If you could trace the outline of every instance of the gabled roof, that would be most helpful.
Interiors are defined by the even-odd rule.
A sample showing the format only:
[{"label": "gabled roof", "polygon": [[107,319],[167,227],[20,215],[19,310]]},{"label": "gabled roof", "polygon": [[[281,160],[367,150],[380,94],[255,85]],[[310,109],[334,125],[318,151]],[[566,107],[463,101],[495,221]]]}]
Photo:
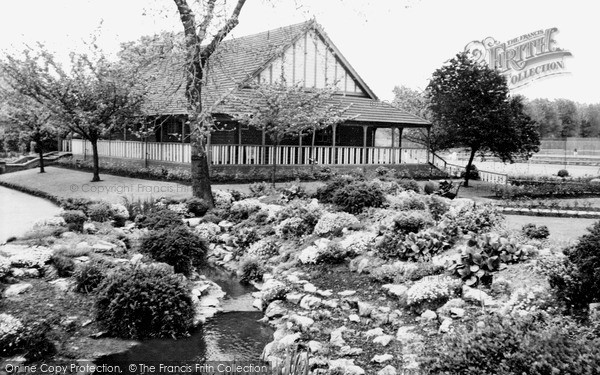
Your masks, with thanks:
[{"label": "gabled roof", "polygon": [[[364,91],[367,97],[348,96],[340,95],[335,99],[341,106],[349,108],[346,114],[354,118],[353,122],[411,126],[429,126],[429,122],[378,100],[375,94],[352,67],[316,21],[312,20],[255,34],[224,41],[210,58],[206,85],[203,94],[203,108],[210,108],[212,113],[235,114],[240,109],[231,106],[231,101],[225,100],[231,95],[244,98],[252,92],[244,87],[272,62],[279,57],[298,40],[312,29],[331,50],[335,56],[353,77],[358,86]],[[187,114],[187,102],[185,95],[186,72],[183,55],[176,55],[156,63],[149,73],[152,79],[145,109],[148,114]]]}]

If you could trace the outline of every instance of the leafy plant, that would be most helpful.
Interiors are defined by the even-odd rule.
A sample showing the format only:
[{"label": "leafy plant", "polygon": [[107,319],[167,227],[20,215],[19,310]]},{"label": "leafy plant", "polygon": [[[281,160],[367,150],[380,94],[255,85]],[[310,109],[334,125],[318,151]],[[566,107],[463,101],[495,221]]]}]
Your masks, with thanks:
[{"label": "leafy plant", "polygon": [[136,217],[136,224],[141,228],[147,228],[150,230],[160,230],[168,228],[172,228],[185,225],[184,224],[181,216],[175,212],[171,210],[163,208],[154,208],[148,212],[148,214]]},{"label": "leafy plant", "polygon": [[569,172],[566,169],[562,169],[558,171],[557,176],[563,178],[564,178],[569,176]]},{"label": "leafy plant", "polygon": [[104,202],[99,202],[93,204],[89,206],[88,212],[88,216],[92,221],[101,222],[105,222],[111,220],[113,215],[112,208],[108,203]]},{"label": "leafy plant", "polygon": [[192,328],[194,311],[193,305],[189,290],[181,276],[173,274],[168,268],[156,266],[138,266],[118,269],[110,273],[99,287],[95,306],[96,319],[101,326],[111,334],[123,338],[177,337],[186,334]]},{"label": "leafy plant", "polygon": [[86,215],[82,211],[78,210],[66,210],[61,215],[65,221],[69,230],[72,231],[82,232],[84,223],[87,219]]},{"label": "leafy plant", "polygon": [[96,259],[82,265],[77,268],[74,274],[74,276],[76,283],[76,291],[83,293],[89,293],[95,290],[102,282],[106,277],[108,273],[108,269],[112,266],[110,264],[102,260]]},{"label": "leafy plant", "polygon": [[205,263],[205,259],[208,249],[207,243],[197,234],[189,230],[183,226],[179,226],[156,231],[151,231],[141,239],[140,251],[151,255],[153,259],[159,262],[163,262],[173,266],[176,273],[190,274],[194,267],[202,267]]},{"label": "leafy plant", "polygon": [[333,265],[343,263],[345,259],[352,256],[353,252],[346,249],[338,243],[334,242],[328,244],[326,249],[318,253],[316,260],[316,263],[329,264]]},{"label": "leafy plant", "polygon": [[71,258],[61,255],[54,254],[51,258],[51,262],[55,267],[57,271],[58,276],[63,277],[68,277],[72,276],[75,269],[75,262]]},{"label": "leafy plant", "polygon": [[196,197],[192,197],[186,201],[187,207],[189,212],[195,216],[200,217],[204,216],[209,209],[209,207],[207,203],[202,199]]},{"label": "leafy plant", "polygon": [[247,258],[241,262],[239,267],[238,274],[241,283],[247,284],[253,281],[261,282],[265,271],[260,262],[259,259],[250,257],[251,258]]},{"label": "leafy plant", "polygon": [[548,237],[550,233],[549,232],[548,228],[544,225],[537,226],[533,223],[529,223],[522,227],[522,231],[524,234],[526,236],[533,239],[544,239]]},{"label": "leafy plant", "polygon": [[384,194],[379,185],[362,181],[358,181],[342,187],[335,191],[331,200],[331,202],[337,205],[345,212],[356,214],[362,212],[363,208],[374,207],[381,207],[385,201]]}]

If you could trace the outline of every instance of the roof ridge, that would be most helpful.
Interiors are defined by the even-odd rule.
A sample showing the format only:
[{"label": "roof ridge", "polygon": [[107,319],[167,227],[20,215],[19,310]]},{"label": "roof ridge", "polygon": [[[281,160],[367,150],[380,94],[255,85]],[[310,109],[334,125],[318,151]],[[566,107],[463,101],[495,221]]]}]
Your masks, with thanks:
[{"label": "roof ridge", "polygon": [[232,39],[227,39],[227,41],[234,40],[238,40],[242,38],[253,37],[260,36],[258,35],[272,33],[277,31],[281,31],[285,29],[292,29],[298,27],[302,25],[309,25],[316,22],[314,18],[309,19],[311,20],[304,21],[299,23],[283,26],[276,28],[256,33],[244,35],[236,36],[235,37],[233,31],[230,35]]}]

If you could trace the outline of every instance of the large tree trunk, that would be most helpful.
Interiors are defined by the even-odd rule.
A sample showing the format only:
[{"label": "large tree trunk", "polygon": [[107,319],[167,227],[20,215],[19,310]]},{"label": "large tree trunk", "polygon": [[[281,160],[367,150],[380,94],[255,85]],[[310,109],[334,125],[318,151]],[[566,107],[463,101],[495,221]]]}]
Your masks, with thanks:
[{"label": "large tree trunk", "polygon": [[99,160],[98,149],[97,140],[93,139],[95,140],[90,140],[91,144],[92,144],[93,158],[93,177],[92,182],[95,182],[100,181],[99,170]]},{"label": "large tree trunk", "polygon": [[40,173],[45,173],[43,151],[41,144],[38,147],[39,158],[40,160],[39,165],[40,169]]},{"label": "large tree trunk", "polygon": [[468,163],[466,167],[465,180],[464,186],[467,187],[469,186],[468,181],[469,183],[469,179],[471,167],[474,157],[477,151],[477,149],[476,148],[472,148]]},{"label": "large tree trunk", "polygon": [[204,200],[210,208],[214,208],[214,199],[212,193],[207,151],[201,136],[198,135],[198,129],[190,135],[191,157],[192,189],[193,196]]}]

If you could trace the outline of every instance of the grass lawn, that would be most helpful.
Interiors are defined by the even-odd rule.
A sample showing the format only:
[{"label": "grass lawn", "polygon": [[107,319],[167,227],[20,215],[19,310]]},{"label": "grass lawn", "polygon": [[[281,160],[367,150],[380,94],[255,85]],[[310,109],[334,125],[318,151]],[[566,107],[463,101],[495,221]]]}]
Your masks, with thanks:
[{"label": "grass lawn", "polygon": [[520,230],[526,223],[533,223],[537,225],[546,225],[550,232],[550,239],[557,241],[567,241],[569,242],[577,239],[583,235],[588,233],[586,229],[592,225],[598,219],[576,218],[546,217],[536,216],[506,215],[506,223],[508,228]]},{"label": "grass lawn", "polygon": [[[0,181],[4,181],[33,189],[40,190],[58,197],[67,198],[85,198],[97,200],[103,200],[114,203],[121,203],[124,197],[131,201],[167,197],[178,199],[192,197],[192,187],[177,183],[139,179],[103,174],[99,175],[102,181],[91,183],[92,173],[54,167],[46,167],[46,173],[40,174],[37,169],[33,169],[0,175]],[[247,193],[249,192],[249,184],[232,184],[230,185],[213,185],[213,189],[236,190]],[[309,192],[314,191],[322,183],[316,182],[301,183]],[[284,186],[284,183],[280,183],[276,186]]]}]

